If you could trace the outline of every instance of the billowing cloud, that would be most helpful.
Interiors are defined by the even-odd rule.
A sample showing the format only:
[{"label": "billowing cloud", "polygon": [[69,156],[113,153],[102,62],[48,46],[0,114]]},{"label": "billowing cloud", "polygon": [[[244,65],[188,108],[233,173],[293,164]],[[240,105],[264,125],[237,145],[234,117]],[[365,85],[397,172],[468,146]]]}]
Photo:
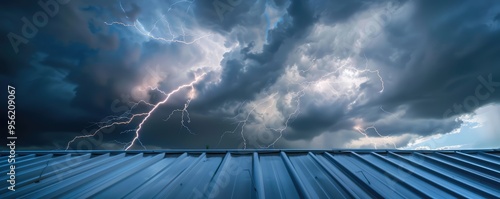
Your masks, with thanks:
[{"label": "billowing cloud", "polygon": [[[0,33],[6,36],[2,41],[0,77],[17,88],[19,127],[24,148],[63,149],[74,136],[85,135],[114,121],[126,121],[134,114],[146,113],[154,109],[141,126],[139,139],[131,148],[206,148],[380,148],[402,148],[413,146],[422,139],[457,132],[468,122],[463,115],[478,114],[476,110],[500,102],[500,59],[497,55],[500,51],[499,23],[500,4],[494,1],[410,1],[388,0],[375,2],[367,1],[312,1],[290,0],[258,1],[125,1],[111,2],[74,0],[64,5],[51,0],[49,11],[38,4],[27,6],[16,3],[2,3]],[[70,148],[117,149],[130,145],[144,116],[140,115],[129,122],[105,129],[92,139],[82,138],[71,144]],[[188,84],[197,78],[201,80],[174,93],[166,103],[153,107],[181,85]],[[26,37],[26,21],[36,24],[37,32]],[[36,13],[47,13],[47,23],[34,22]],[[12,34],[25,38],[27,42],[13,41]],[[466,146],[460,143],[446,145],[450,148]]]}]

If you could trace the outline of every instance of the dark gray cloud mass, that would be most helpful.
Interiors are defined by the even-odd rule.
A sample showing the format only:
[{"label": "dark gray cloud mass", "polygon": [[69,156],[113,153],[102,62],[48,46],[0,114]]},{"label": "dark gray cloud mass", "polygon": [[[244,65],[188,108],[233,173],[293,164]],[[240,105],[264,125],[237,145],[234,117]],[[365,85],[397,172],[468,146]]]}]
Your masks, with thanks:
[{"label": "dark gray cloud mass", "polygon": [[[40,0],[50,7],[40,6],[38,1],[22,2],[3,2],[0,8],[0,44],[0,77],[4,85],[16,86],[16,120],[20,146],[26,149],[65,149],[68,142],[76,136],[88,134],[113,121],[126,121],[134,114],[147,113],[170,92],[201,77],[193,86],[181,89],[153,111],[140,130],[140,142],[134,143],[132,149],[151,148],[257,148],[266,147],[285,148],[404,147],[422,137],[453,132],[465,122],[459,116],[474,113],[475,109],[500,102],[500,3],[494,0],[474,1],[402,1],[398,0],[372,1],[273,0],[263,1],[190,0],[182,1],[70,1],[64,5],[55,0]],[[104,129],[94,138],[78,139],[69,146],[73,149],[120,149],[129,145],[144,115],[125,125],[120,124]],[[37,12],[46,16],[46,23],[42,23],[43,17],[35,17]]]}]

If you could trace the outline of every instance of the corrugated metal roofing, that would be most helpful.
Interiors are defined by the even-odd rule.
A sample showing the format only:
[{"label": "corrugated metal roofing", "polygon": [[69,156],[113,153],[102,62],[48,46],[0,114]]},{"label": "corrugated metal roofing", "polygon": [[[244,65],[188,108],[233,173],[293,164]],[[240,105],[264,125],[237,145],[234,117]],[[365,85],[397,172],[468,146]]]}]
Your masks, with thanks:
[{"label": "corrugated metal roofing", "polygon": [[[500,198],[500,150],[428,151],[368,150],[315,150],[311,151],[291,150],[259,150],[251,151],[241,150],[225,151],[217,150],[195,151],[171,151],[65,151],[61,152],[45,151],[19,152],[16,161],[16,192],[7,190],[7,175],[2,175],[0,181],[4,183],[0,192],[1,198],[274,198]],[[0,167],[3,173],[8,172],[7,152],[1,152]]]}]

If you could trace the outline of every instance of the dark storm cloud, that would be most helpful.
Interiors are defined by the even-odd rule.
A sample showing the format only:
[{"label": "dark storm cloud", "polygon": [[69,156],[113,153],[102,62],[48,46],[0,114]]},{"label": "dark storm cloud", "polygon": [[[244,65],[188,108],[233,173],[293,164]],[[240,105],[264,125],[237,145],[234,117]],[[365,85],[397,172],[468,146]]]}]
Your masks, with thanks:
[{"label": "dark storm cloud", "polygon": [[326,132],[336,132],[340,130],[352,130],[352,128],[355,124],[346,117],[345,113],[341,110],[333,108],[333,111],[326,110],[326,107],[315,107],[313,108],[309,107],[295,119],[294,119],[290,125],[290,131],[285,134],[285,138],[289,140],[309,140]]},{"label": "dark storm cloud", "polygon": [[[138,100],[124,97],[140,86],[157,86],[167,92],[192,80],[197,72],[209,71],[207,77],[195,86],[198,92],[189,109],[192,122],[185,124],[197,135],[191,135],[180,124],[180,114],[176,114],[168,121],[163,121],[171,111],[184,107],[186,91],[182,91],[167,104],[159,108],[145,125],[141,139],[143,144],[168,148],[203,148],[207,145],[216,146],[223,132],[234,130],[235,124],[227,118],[245,111],[245,105],[277,90],[280,94],[277,102],[277,110],[285,115],[287,108],[284,95],[291,86],[279,81],[293,65],[307,69],[300,61],[302,55],[317,59],[329,59],[319,64],[320,71],[302,72],[303,76],[318,76],[329,71],[334,59],[355,55],[356,64],[363,63],[365,55],[380,72],[385,82],[385,91],[378,94],[378,77],[371,72],[360,88],[361,98],[317,101],[322,95],[306,94],[300,104],[300,113],[292,118],[284,135],[284,141],[278,143],[277,147],[294,147],[293,142],[311,142],[315,138],[323,136],[331,138],[334,145],[339,146],[358,138],[353,128],[362,119],[364,123],[375,125],[384,135],[397,136],[411,135],[424,136],[449,132],[463,124],[451,117],[470,112],[488,103],[498,103],[500,99],[500,86],[494,92],[484,87],[480,93],[490,93],[489,97],[480,100],[472,108],[456,111],[453,104],[462,104],[470,96],[475,96],[477,87],[487,81],[500,82],[500,53],[499,6],[495,1],[308,1],[297,0],[251,1],[198,1],[177,5],[170,2],[147,3],[124,1],[76,1],[61,6],[59,13],[26,44],[21,44],[17,55],[12,49],[6,36],[0,42],[5,48],[0,49],[1,78],[18,87],[20,125],[25,136],[25,147],[41,146],[49,149],[53,145],[63,146],[72,136],[80,134],[91,122],[95,122],[110,114],[121,115],[128,101]],[[179,27],[178,20],[156,26],[154,17],[180,8],[175,6],[181,6],[185,18],[195,17],[181,26],[183,32],[193,26],[226,38],[225,46],[235,46],[225,53],[217,71],[203,65],[191,70],[184,69],[198,66],[207,54],[195,45],[160,41],[149,38],[132,26],[108,26],[103,22],[118,21],[129,25],[139,18],[145,31],[151,33],[164,33],[175,38],[182,37],[171,33]],[[379,35],[360,47],[356,43],[363,35],[335,31],[330,35],[321,33],[326,29],[317,26],[341,27],[356,30],[355,22],[366,12],[371,12],[389,2],[400,11],[381,28]],[[23,25],[20,18],[24,16],[30,17],[42,9],[36,4],[6,2],[1,5],[0,34],[19,33]],[[270,30],[265,29],[264,13],[269,3],[284,14]],[[135,128],[131,125],[118,128],[104,138],[106,143],[113,141],[128,142],[133,134],[118,134],[123,130]],[[241,136],[233,133],[225,135],[219,148],[241,147]],[[147,98],[156,103],[163,95],[149,91]],[[412,136],[405,136],[396,145],[403,146],[411,141]],[[262,29],[266,37],[255,35],[254,29]],[[297,49],[307,44],[312,45],[301,54]],[[395,114],[382,112],[382,108]],[[370,136],[379,136],[370,131]],[[174,18],[167,14],[166,19]],[[257,121],[254,115],[250,120]]]},{"label": "dark storm cloud", "polygon": [[493,20],[496,21],[500,21],[500,13],[498,13],[494,18]]},{"label": "dark storm cloud", "polygon": [[[391,74],[392,78],[385,78],[387,86],[383,94],[370,96],[371,100],[367,103],[356,107],[350,112],[329,111],[327,107],[314,109],[305,109],[306,113],[299,116],[291,125],[292,129],[285,137],[290,140],[301,139],[309,139],[325,132],[331,132],[352,129],[352,118],[359,118],[376,125],[377,129],[385,135],[398,135],[410,132],[419,135],[423,136],[449,132],[459,127],[462,121],[456,121],[450,117],[466,113],[471,113],[476,109],[486,104],[499,102],[500,96],[499,92],[490,92],[482,82],[500,82],[499,59],[497,55],[500,50],[500,44],[499,29],[492,29],[484,25],[489,19],[488,12],[477,12],[477,10],[487,10],[495,4],[491,1],[478,2],[464,1],[460,2],[454,1],[440,2],[418,1],[409,22],[394,20],[384,30],[384,43],[375,41],[363,51],[367,57],[381,62],[383,74]],[[389,123],[382,120],[385,116],[380,107],[394,112],[400,109],[406,109],[406,115],[397,122],[393,121]],[[482,86],[481,94],[489,95],[484,99],[471,100],[475,95],[477,86]],[[389,59],[390,55],[396,51],[400,53],[400,57],[394,60]],[[347,123],[339,128],[333,128],[337,122]],[[462,106],[460,110],[455,109],[455,104]],[[308,129],[306,134],[303,129]]]},{"label": "dark storm cloud", "polygon": [[[110,104],[117,99],[121,99],[121,95],[130,91],[131,87],[138,78],[138,68],[133,59],[134,54],[140,54],[140,49],[136,46],[124,43],[120,44],[115,34],[105,33],[105,30],[93,31],[90,27],[102,26],[102,22],[93,20],[98,12],[83,9],[82,2],[75,1],[65,5],[59,5],[58,11],[55,16],[50,18],[46,26],[39,27],[36,35],[26,44],[20,44],[18,54],[14,52],[7,37],[2,37],[2,53],[0,53],[2,66],[1,75],[6,78],[8,82],[16,87],[17,91],[16,95],[18,104],[17,110],[19,131],[25,133],[21,136],[26,147],[36,145],[50,148],[54,148],[53,143],[60,143],[76,133],[81,131],[92,122],[100,120],[103,116],[114,113],[110,110]],[[24,23],[20,20],[23,16],[31,20],[34,13],[43,11],[36,2],[19,4],[9,2],[2,5],[3,12],[1,34],[6,35],[11,32],[21,35]],[[121,44],[121,48],[113,53],[108,51],[116,49]],[[98,5],[104,6],[104,2]]]},{"label": "dark storm cloud", "polygon": [[194,11],[196,18],[202,26],[206,27],[209,29],[222,32],[229,32],[234,26],[239,25],[255,25],[255,18],[260,16],[263,12],[262,7],[264,6],[261,6],[255,10],[251,10],[256,5],[254,4],[259,4],[258,1],[196,1],[194,6]]},{"label": "dark storm cloud", "polygon": [[273,1],[275,6],[280,7],[282,7],[286,5],[288,1],[286,0],[275,0]]},{"label": "dark storm cloud", "polygon": [[[0,50],[0,64],[2,64],[2,67],[0,67],[0,74],[5,77],[8,75],[14,75],[19,69],[23,69],[29,66],[28,59],[23,59],[20,57],[18,57],[11,44],[7,36],[10,32],[14,32],[17,34],[21,34],[21,29],[22,25],[21,18],[25,16],[32,16],[33,13],[37,11],[38,7],[36,6],[28,5],[21,9],[21,5],[15,2],[4,2],[0,8],[1,12],[0,13],[1,20],[0,21],[0,33],[2,36],[0,40],[0,44],[3,46]],[[26,52],[27,55],[31,55],[34,51],[33,47],[29,46],[23,46],[23,52]]]},{"label": "dark storm cloud", "polygon": [[[369,6],[366,2],[357,1],[337,3],[327,2],[314,3],[308,4],[303,1],[292,1],[288,9],[288,14],[291,19],[291,25],[288,25],[286,19],[274,29],[269,31],[268,45],[267,43],[260,54],[248,53],[253,47],[253,43],[250,43],[239,52],[243,55],[241,59],[227,59],[222,62],[223,70],[221,76],[222,82],[212,88],[207,89],[205,92],[207,96],[202,98],[212,100],[199,102],[207,107],[217,107],[232,100],[239,101],[253,100],[257,94],[275,83],[277,78],[281,76],[286,68],[285,61],[298,44],[302,44],[303,40],[307,35],[311,26],[319,20],[326,23],[342,22]],[[352,128],[352,121],[348,120],[353,116],[345,115],[343,108],[334,109],[334,112],[324,111],[330,108],[324,107],[316,107],[312,106],[304,108],[299,116],[293,120],[285,137],[292,140],[297,139],[303,139],[308,140],[326,131],[330,130],[334,131]],[[314,56],[321,56],[322,53],[327,54],[333,49],[314,50]],[[348,103],[343,102],[345,106]]]},{"label": "dark storm cloud", "polygon": [[367,8],[372,2],[361,0],[345,1],[339,0],[334,1],[325,1],[319,2],[313,5],[316,11],[317,9],[317,13],[321,15],[322,22],[329,23],[336,23],[344,21],[348,19],[355,14]]},{"label": "dark storm cloud", "polygon": [[[398,73],[394,80],[394,84],[390,84],[386,94],[374,102],[385,107],[393,108],[404,106],[409,109],[408,113],[418,118],[442,118],[446,111],[456,103],[462,106],[467,97],[475,95],[476,88],[482,84],[480,79],[484,78],[487,82],[490,75],[495,83],[500,79],[500,58],[496,55],[500,49],[499,29],[491,29],[485,25],[487,13],[483,12],[477,12],[478,9],[486,10],[493,5],[492,1],[473,2],[467,1],[460,2],[452,1],[442,1],[436,4],[424,1],[416,3],[416,9],[410,22],[392,24],[386,31],[386,40],[389,44],[388,48],[379,45],[375,45],[365,51],[368,56],[375,57],[385,63],[389,72]],[[445,115],[447,117],[467,112],[472,112],[477,108],[485,104],[500,101],[500,96],[499,92],[494,92],[484,100],[477,100],[478,104],[470,103],[469,108],[462,108],[463,112],[458,111]],[[390,49],[394,49],[403,53],[405,58],[399,62],[391,63],[386,55],[392,53]],[[487,89],[483,88],[480,93],[488,93]],[[436,17],[443,20],[433,21]],[[454,8],[452,12],[448,10]]]},{"label": "dark storm cloud", "polygon": [[304,37],[315,20],[312,15],[311,11],[306,3],[302,1],[293,1],[288,9],[288,13],[291,21],[285,21],[269,32],[269,39],[268,44],[264,45],[262,52],[258,53],[253,53],[249,52],[253,47],[253,43],[250,42],[247,46],[240,51],[242,59],[229,59],[223,60],[222,67],[221,82],[213,87],[207,88],[204,92],[208,101],[201,102],[209,107],[217,107],[224,103],[234,100],[242,101],[247,100],[251,100],[254,96],[265,88],[275,83],[277,78],[281,76],[286,66],[284,63],[290,51],[294,49],[296,43]]},{"label": "dark storm cloud", "polygon": [[[498,38],[498,31],[490,29],[482,24],[482,20],[486,17],[486,13],[479,13],[474,10],[487,10],[491,2],[476,3],[466,2],[441,2],[435,6],[428,2],[417,5],[410,23],[400,24],[396,21],[384,30],[389,46],[377,45],[370,46],[364,52],[371,58],[376,58],[387,64],[384,72],[397,74],[394,81],[380,98],[373,98],[373,102],[355,108],[352,112],[348,113],[342,111],[334,112],[330,111],[325,107],[314,109],[305,107],[301,114],[290,124],[290,131],[286,135],[287,139],[308,139],[317,136],[326,131],[334,131],[352,129],[353,124],[352,119],[356,117],[367,118],[369,122],[376,122],[380,117],[379,106],[391,110],[401,107],[408,109],[407,114],[401,122],[389,124],[378,122],[376,127],[388,135],[397,135],[409,132],[424,136],[433,134],[449,132],[459,127],[461,122],[449,117],[466,112],[470,113],[482,105],[499,101],[499,92],[491,93],[491,96],[468,109],[464,107],[462,112],[453,110],[455,102],[465,107],[464,100],[473,95],[477,86],[482,84],[478,78],[484,78],[487,82],[490,74],[497,83],[500,76],[498,68],[498,59],[495,52],[499,52]],[[232,98],[246,92],[235,92],[238,88],[236,79],[243,73],[237,72],[245,65],[235,60],[226,63],[232,66],[227,71],[227,78],[222,78],[236,83],[226,87],[234,86]],[[326,14],[325,16],[338,16],[339,21],[346,20],[342,17],[352,16],[367,5],[358,2],[346,7],[353,8],[353,13]],[[397,61],[388,61],[389,52],[379,50],[384,48],[397,49],[403,53]],[[432,18],[443,18],[448,20],[433,22]],[[450,108],[454,111],[449,115],[446,111]],[[478,9],[467,9],[470,5]],[[466,22],[474,25],[463,26]],[[374,112],[366,112],[371,108]],[[251,85],[249,80],[245,85]],[[482,92],[487,92],[485,87]]]}]

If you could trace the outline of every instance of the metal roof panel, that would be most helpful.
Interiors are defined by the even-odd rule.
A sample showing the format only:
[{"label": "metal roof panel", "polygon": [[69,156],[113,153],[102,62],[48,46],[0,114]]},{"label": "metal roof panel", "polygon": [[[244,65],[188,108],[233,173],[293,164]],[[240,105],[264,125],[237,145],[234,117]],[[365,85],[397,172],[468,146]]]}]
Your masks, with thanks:
[{"label": "metal roof panel", "polygon": [[[388,150],[276,150],[183,150],[133,151],[19,151],[16,160],[16,192],[8,191],[7,175],[1,176],[4,189],[0,190],[1,198],[179,198],[412,198],[416,197],[423,198],[500,198],[500,150],[422,151]],[[7,173],[10,165],[5,159],[8,153],[3,151],[1,157],[6,162],[0,163],[0,170]]]}]

